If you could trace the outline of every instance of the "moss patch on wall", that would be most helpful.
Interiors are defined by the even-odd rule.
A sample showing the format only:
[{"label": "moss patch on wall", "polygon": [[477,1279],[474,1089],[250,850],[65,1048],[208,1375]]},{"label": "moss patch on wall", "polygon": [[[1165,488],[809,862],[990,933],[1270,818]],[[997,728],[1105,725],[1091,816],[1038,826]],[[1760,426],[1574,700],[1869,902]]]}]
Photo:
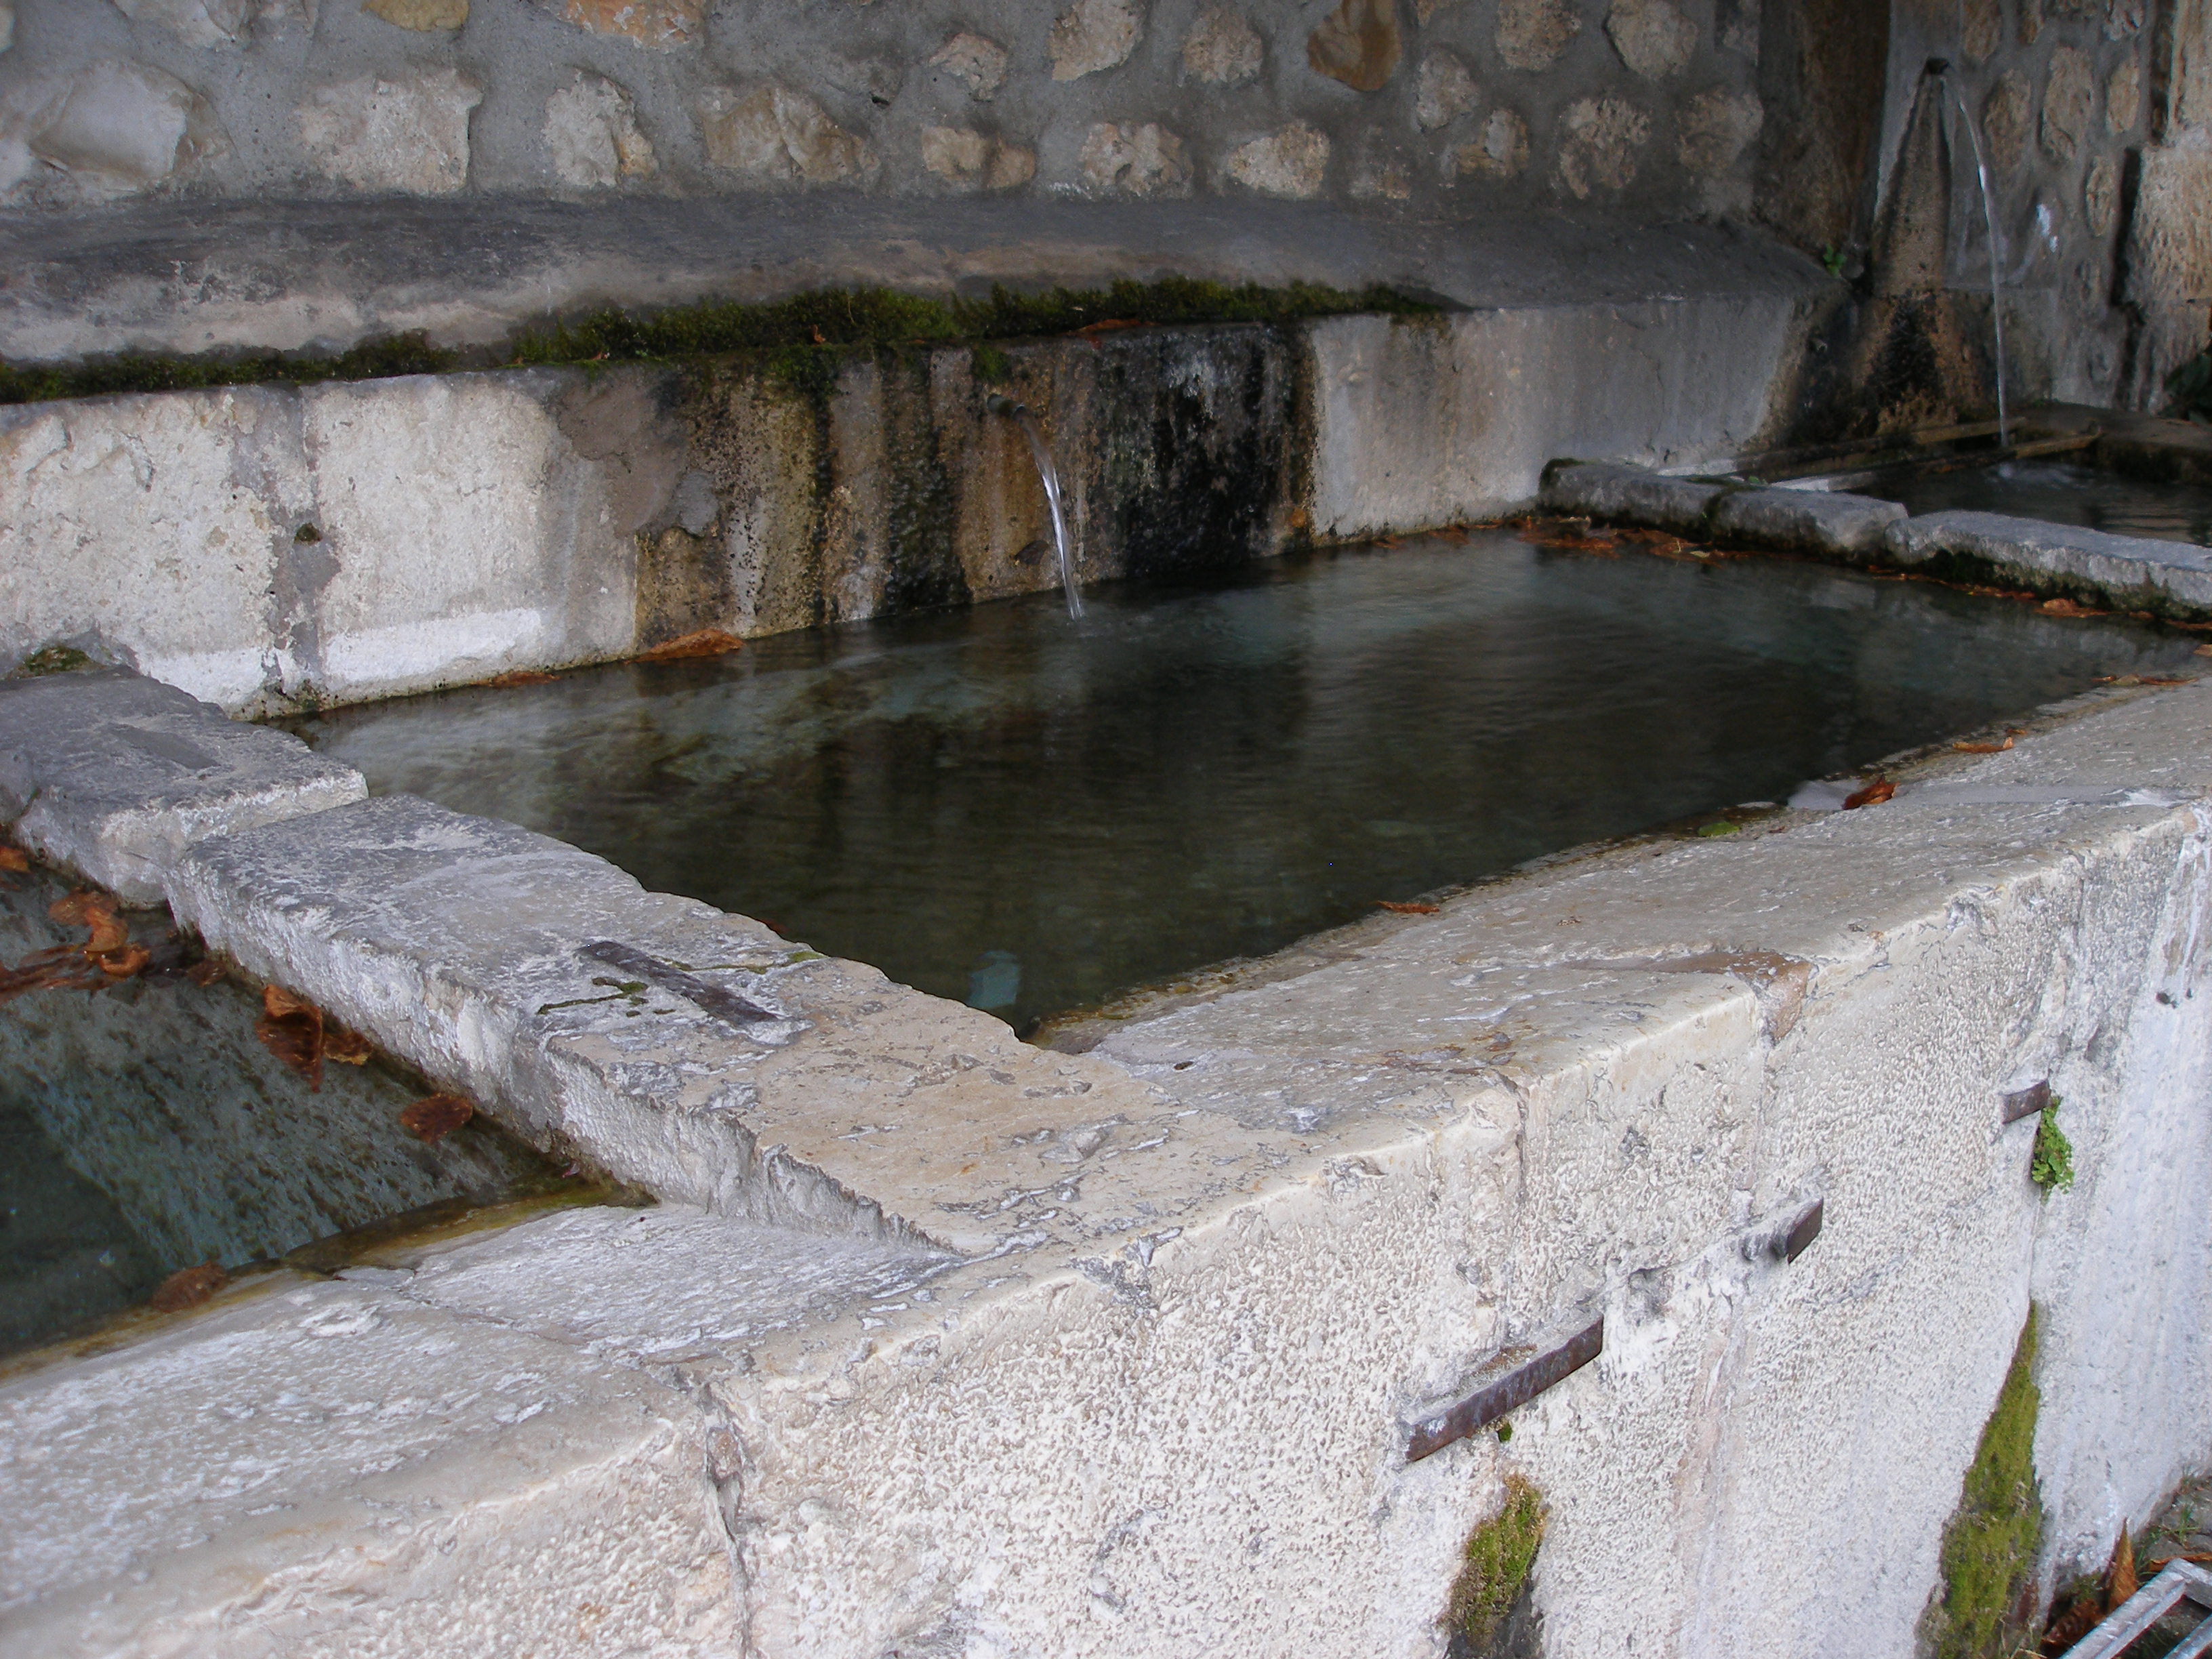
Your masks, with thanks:
[{"label": "moss patch on wall", "polygon": [[419,332],[368,341],[337,356],[289,356],[270,352],[242,356],[186,357],[125,354],[64,367],[20,368],[0,362],[0,404],[125,393],[184,391],[252,384],[309,384],[328,380],[352,380],[451,371],[463,366],[460,354],[431,346],[423,334]]},{"label": "moss patch on wall", "polygon": [[1932,1659],[2002,1659],[2031,1641],[2022,1604],[2033,1578],[2043,1526],[2043,1506],[2032,1456],[2040,1396],[2033,1377],[2039,1315],[2031,1304],[2012,1363],[1979,1441],[1975,1458],[1963,1479],[1960,1500],[1944,1531],[1938,1589],[1923,1623],[1923,1641]]},{"label": "moss patch on wall", "polygon": [[2040,1112],[2029,1171],[2030,1180],[2047,1195],[2053,1191],[2071,1188],[2075,1177],[2070,1142],[2057,1125],[2057,1110],[2062,1102],[2055,1097]]},{"label": "moss patch on wall", "polygon": [[1464,1545],[1462,1566],[1451,1589],[1444,1620],[1459,1644],[1479,1652],[1498,1635],[1531,1571],[1548,1519],[1539,1490],[1516,1472],[1505,1476],[1505,1502],[1497,1516],[1476,1527]]}]

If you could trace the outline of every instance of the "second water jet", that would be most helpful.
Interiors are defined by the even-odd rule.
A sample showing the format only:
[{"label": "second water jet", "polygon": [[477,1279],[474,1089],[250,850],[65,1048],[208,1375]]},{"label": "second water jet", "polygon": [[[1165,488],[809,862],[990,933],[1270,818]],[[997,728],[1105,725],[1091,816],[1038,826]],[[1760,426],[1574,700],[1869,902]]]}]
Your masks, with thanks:
[{"label": "second water jet", "polygon": [[1073,558],[1059,478],[1052,450],[1032,412],[1025,405],[996,392],[988,398],[987,406],[992,412],[1007,416],[1019,427],[1028,444],[1048,501],[1062,587],[1070,617],[1079,621],[1085,612],[1075,576]]}]

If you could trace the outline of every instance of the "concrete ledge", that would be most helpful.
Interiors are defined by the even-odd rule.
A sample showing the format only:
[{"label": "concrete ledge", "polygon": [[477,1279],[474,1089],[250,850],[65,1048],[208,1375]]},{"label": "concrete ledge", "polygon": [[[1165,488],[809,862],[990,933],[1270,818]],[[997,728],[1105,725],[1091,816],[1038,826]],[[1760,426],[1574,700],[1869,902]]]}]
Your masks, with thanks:
[{"label": "concrete ledge", "polygon": [[1905,519],[1906,510],[1898,503],[1850,494],[1778,489],[1757,489],[1729,492],[1714,505],[1709,522],[1714,534],[1778,549],[1857,560],[1880,553],[1887,529]]},{"label": "concrete ledge", "polygon": [[2212,550],[2180,543],[2116,536],[2093,530],[1984,513],[1942,512],[1896,523],[1884,535],[1885,551],[1899,563],[1909,567],[1953,565],[2041,591],[2088,597],[2121,608],[2142,609],[2186,617],[2212,617]]},{"label": "concrete ledge", "polygon": [[169,868],[186,848],[203,839],[358,801],[367,795],[366,781],[353,769],[318,756],[287,732],[233,722],[212,707],[157,681],[115,671],[90,671],[0,682],[0,811],[27,848],[138,906],[161,903]]},{"label": "concrete ledge", "polygon": [[1546,510],[1606,520],[1623,520],[1692,535],[1704,533],[1707,514],[1729,491],[1726,486],[1661,476],[1644,468],[1608,463],[1554,462],[1545,469],[1540,500]]}]

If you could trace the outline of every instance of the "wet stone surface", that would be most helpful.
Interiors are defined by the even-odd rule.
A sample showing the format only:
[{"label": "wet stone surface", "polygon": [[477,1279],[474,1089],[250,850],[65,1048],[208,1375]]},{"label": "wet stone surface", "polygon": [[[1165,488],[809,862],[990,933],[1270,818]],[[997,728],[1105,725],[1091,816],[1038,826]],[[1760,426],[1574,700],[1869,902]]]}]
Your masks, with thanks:
[{"label": "wet stone surface", "polygon": [[475,690],[330,714],[300,727],[320,751],[362,769],[374,785],[518,821],[612,860],[653,889],[696,896],[1021,1026],[1232,956],[1255,954],[1442,885],[1489,876],[1530,858],[1749,799],[1783,800],[1798,783],[2085,690],[2098,675],[2154,672],[2189,660],[2194,641],[2118,622],[2057,621],[2020,605],[1796,563],[1551,555],[1502,533],[1267,565],[1210,588],[1095,590],[1080,629],[1054,596],[769,641],[711,662],[588,670],[538,687]]}]

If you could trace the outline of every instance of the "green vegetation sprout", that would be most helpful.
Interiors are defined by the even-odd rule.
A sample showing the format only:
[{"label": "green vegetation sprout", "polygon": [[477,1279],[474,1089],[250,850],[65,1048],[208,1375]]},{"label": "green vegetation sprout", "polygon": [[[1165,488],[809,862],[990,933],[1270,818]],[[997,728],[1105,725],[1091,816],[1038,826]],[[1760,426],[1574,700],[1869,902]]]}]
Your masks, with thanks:
[{"label": "green vegetation sprout", "polygon": [[2061,1101],[2056,1096],[2040,1113],[2029,1170],[2030,1180],[2045,1194],[2070,1188],[2075,1180],[2070,1142],[2058,1127],[2056,1114]]},{"label": "green vegetation sprout", "polygon": [[1451,1589],[1445,1620],[1451,1627],[1478,1650],[1492,1638],[1503,1625],[1531,1571],[1546,1528],[1548,1516],[1537,1488],[1516,1472],[1505,1476],[1505,1501],[1498,1515],[1476,1527],[1464,1546],[1464,1563]]},{"label": "green vegetation sprout", "polygon": [[2032,1304],[2010,1366],[1962,1483],[1961,1497],[1943,1534],[1938,1596],[1923,1625],[1924,1650],[1935,1659],[2009,1659],[2027,1634],[2014,1627],[2014,1614],[2035,1566],[2043,1522],[2041,1498],[2032,1455],[2040,1395],[2033,1377],[2039,1322],[2039,1312]]}]

